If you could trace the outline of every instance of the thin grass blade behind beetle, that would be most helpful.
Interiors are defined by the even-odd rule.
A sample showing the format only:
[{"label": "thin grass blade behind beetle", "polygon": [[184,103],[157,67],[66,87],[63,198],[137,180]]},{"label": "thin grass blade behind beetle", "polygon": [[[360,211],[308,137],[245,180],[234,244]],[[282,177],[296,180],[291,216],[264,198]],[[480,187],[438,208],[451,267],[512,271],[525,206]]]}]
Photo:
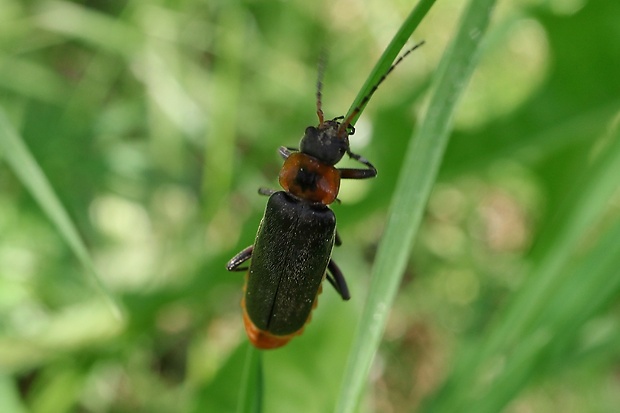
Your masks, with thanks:
[{"label": "thin grass blade behind beetle", "polygon": [[415,234],[418,228],[448,140],[452,116],[459,98],[474,69],[482,36],[488,25],[494,0],[473,0],[467,6],[455,37],[444,54],[434,79],[433,92],[428,109],[408,149],[391,205],[387,226],[377,254],[377,258],[373,268],[370,292],[348,363],[336,412],[353,412],[361,399],[370,368],[381,339],[389,313],[409,255]]},{"label": "thin grass blade behind beetle", "polygon": [[248,345],[247,348],[243,374],[241,378],[241,385],[239,393],[239,403],[237,407],[237,413],[258,413],[262,412],[263,381],[262,362],[261,352],[257,350],[254,346]]}]

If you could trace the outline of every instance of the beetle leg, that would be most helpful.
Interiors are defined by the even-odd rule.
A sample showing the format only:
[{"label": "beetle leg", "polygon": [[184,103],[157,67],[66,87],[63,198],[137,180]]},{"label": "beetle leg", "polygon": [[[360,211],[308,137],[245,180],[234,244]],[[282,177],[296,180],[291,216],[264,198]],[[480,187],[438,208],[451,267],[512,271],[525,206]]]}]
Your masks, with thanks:
[{"label": "beetle leg", "polygon": [[377,171],[373,168],[374,169],[361,169],[343,168],[339,169],[342,179],[366,179],[375,177],[377,175]]},{"label": "beetle leg", "polygon": [[273,189],[262,187],[261,186],[258,190],[258,193],[259,195],[270,196],[276,192],[278,192],[278,191]]},{"label": "beetle leg", "polygon": [[350,295],[349,290],[342,272],[335,262],[331,259],[330,259],[327,270],[327,277],[326,277],[342,298],[345,301],[350,299]]},{"label": "beetle leg", "polygon": [[300,150],[298,149],[293,147],[289,147],[281,146],[280,148],[279,146],[278,152],[283,159],[287,159],[293,152],[297,152]]},{"label": "beetle leg", "polygon": [[337,230],[335,232],[335,242],[334,242],[336,246],[338,246],[342,245],[342,241]]},{"label": "beetle leg", "polygon": [[248,269],[247,267],[239,268],[239,264],[240,265],[245,262],[251,258],[254,246],[252,245],[242,250],[242,251],[237,254],[227,263],[226,267],[228,271],[244,271]]},{"label": "beetle leg", "polygon": [[337,285],[334,279],[328,271],[326,274],[326,278],[327,280],[338,293],[341,294],[339,293]]},{"label": "beetle leg", "polygon": [[377,175],[377,170],[368,160],[361,156],[348,151],[350,158],[354,159],[359,162],[365,165],[368,169],[346,168],[339,169],[342,179],[363,179],[372,178]]}]

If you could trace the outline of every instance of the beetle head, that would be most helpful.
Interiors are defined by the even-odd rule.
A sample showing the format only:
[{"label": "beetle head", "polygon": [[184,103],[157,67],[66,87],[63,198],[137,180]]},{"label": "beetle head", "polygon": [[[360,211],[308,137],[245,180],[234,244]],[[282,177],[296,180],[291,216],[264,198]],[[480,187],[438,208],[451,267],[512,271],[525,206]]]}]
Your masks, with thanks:
[{"label": "beetle head", "polygon": [[349,145],[348,134],[346,130],[342,131],[341,127],[341,123],[335,119],[326,121],[318,125],[318,127],[310,126],[306,128],[305,133],[300,142],[300,148],[301,152],[308,154],[327,164],[334,165],[339,162],[342,158],[349,150]]}]

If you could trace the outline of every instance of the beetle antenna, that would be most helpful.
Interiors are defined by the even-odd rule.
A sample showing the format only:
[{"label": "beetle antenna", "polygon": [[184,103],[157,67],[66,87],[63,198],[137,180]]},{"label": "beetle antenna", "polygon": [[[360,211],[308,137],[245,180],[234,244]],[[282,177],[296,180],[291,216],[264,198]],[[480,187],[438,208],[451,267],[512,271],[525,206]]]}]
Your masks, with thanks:
[{"label": "beetle antenna", "polygon": [[396,60],[379,80],[372,88],[368,94],[363,98],[359,105],[355,107],[351,113],[341,124],[338,131],[339,136],[343,132],[347,131],[348,135],[353,133],[348,133],[348,130],[351,126],[351,121],[358,115],[368,102],[372,96],[378,88],[387,77],[394,69],[398,65],[412,52],[423,45],[426,41],[422,41],[407,50]]},{"label": "beetle antenna", "polygon": [[319,58],[319,62],[317,83],[316,102],[317,110],[317,114],[319,121],[319,129],[324,123],[324,114],[322,108],[322,94],[323,78],[326,65],[327,55],[326,51],[322,50]]}]

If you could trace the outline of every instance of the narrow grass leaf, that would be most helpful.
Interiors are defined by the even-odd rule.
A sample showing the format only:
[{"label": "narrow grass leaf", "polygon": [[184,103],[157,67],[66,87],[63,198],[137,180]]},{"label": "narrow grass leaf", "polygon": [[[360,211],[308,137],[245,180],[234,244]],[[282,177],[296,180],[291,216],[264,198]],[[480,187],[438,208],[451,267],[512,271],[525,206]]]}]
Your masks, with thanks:
[{"label": "narrow grass leaf", "polygon": [[21,181],[54,225],[85,268],[96,289],[107,303],[115,317],[122,320],[122,315],[120,307],[113,297],[103,284],[97,272],[87,249],[79,235],[67,212],[62,205],[45,175],[19,135],[14,129],[2,109],[0,109],[0,150],[15,174]]},{"label": "narrow grass leaf", "polygon": [[[489,385],[481,388],[481,394],[471,390],[471,377],[461,376],[463,396],[470,399],[456,401],[442,411],[448,412],[458,408],[479,413],[491,413],[500,411],[529,384],[554,373],[567,365],[566,360],[572,360],[583,345],[583,328],[586,322],[601,312],[620,291],[620,277],[614,276],[620,264],[620,245],[617,241],[620,236],[620,220],[612,227],[574,270],[566,269],[567,275],[557,290],[556,294],[541,307],[538,320],[512,344],[509,354],[505,354],[495,360],[502,360],[501,367],[491,380],[485,380]],[[472,382],[483,382],[481,377]],[[483,359],[484,366],[489,364]]]},{"label": "narrow grass leaf", "polygon": [[42,29],[79,39],[89,43],[98,49],[119,53],[124,56],[130,58],[139,50],[143,38],[136,27],[119,18],[114,18],[102,12],[96,11],[92,8],[67,1],[56,1],[52,2],[43,2],[33,20],[34,25]]},{"label": "narrow grass leaf", "polygon": [[[209,83],[209,88],[212,101],[218,103],[213,105],[207,126],[208,132],[204,151],[203,194],[211,200],[206,206],[205,215],[209,221],[221,206],[230,190],[230,186],[235,172],[235,163],[234,158],[236,138],[238,134],[239,114],[239,105],[242,100],[242,63],[247,42],[247,33],[245,29],[226,32],[216,44],[213,52],[221,57],[214,63]],[[224,27],[247,27],[246,16],[238,6],[231,5],[221,10],[220,19]]]},{"label": "narrow grass leaf", "polygon": [[608,146],[593,168],[591,174],[574,194],[574,199],[566,205],[574,205],[566,215],[564,222],[549,252],[530,276],[527,283],[522,287],[504,316],[498,321],[498,325],[483,352],[479,353],[481,358],[485,358],[505,344],[514,341],[540,313],[541,309],[555,292],[558,285],[562,283],[564,274],[563,269],[578,250],[580,244],[591,229],[601,217],[611,196],[617,189],[620,172],[620,132],[616,129]]},{"label": "narrow grass leaf", "polygon": [[263,382],[262,361],[262,352],[246,342],[247,349],[243,374],[241,380],[241,386],[238,399],[239,403],[237,407],[237,413],[262,413]]},{"label": "narrow grass leaf", "polygon": [[410,14],[397,32],[371,72],[352,104],[345,117],[346,119],[356,108],[360,107],[360,111],[352,120],[351,124],[353,126],[363,111],[364,107],[360,106],[363,99],[370,93],[372,89],[388,70],[414,31],[435,2],[435,0],[420,0],[417,6],[413,8]]},{"label": "narrow grass leaf", "polygon": [[353,412],[359,403],[372,362],[377,349],[399,284],[429,195],[437,174],[448,139],[452,117],[458,100],[474,69],[482,36],[488,25],[495,0],[472,0],[466,9],[455,37],[443,56],[432,87],[434,91],[426,114],[407,152],[393,199],[385,233],[378,251],[368,298],[346,370],[337,412]]},{"label": "narrow grass leaf", "polygon": [[[614,258],[615,248],[610,246],[607,237],[583,258],[580,266],[575,267],[574,257],[581,255],[580,247],[605,214],[610,199],[617,190],[617,178],[620,174],[620,132],[617,125],[612,125],[611,132],[605,141],[606,146],[589,170],[584,173],[584,179],[574,187],[579,189],[566,201],[567,210],[557,213],[563,216],[546,255],[533,269],[511,302],[497,318],[486,336],[475,342],[456,359],[456,367],[442,388],[430,402],[428,411],[439,412],[450,412],[461,408],[479,411],[476,403],[485,403],[489,406],[503,406],[511,399],[500,397],[514,397],[523,387],[527,381],[511,380],[510,363],[505,364],[505,360],[513,361],[515,355],[524,344],[542,331],[547,331],[554,344],[560,345],[559,340],[563,338],[568,342],[582,325],[600,309],[615,284],[608,280],[615,275],[608,270],[617,262],[600,259],[596,254],[612,254],[608,259]],[[546,349],[541,347],[539,352],[531,354],[530,363],[536,363]],[[572,290],[566,289],[567,283],[577,286]],[[488,379],[492,370],[494,379]],[[571,294],[579,294],[579,298],[574,298]],[[558,311],[558,302],[563,306]],[[531,375],[536,374],[532,368]]]}]

